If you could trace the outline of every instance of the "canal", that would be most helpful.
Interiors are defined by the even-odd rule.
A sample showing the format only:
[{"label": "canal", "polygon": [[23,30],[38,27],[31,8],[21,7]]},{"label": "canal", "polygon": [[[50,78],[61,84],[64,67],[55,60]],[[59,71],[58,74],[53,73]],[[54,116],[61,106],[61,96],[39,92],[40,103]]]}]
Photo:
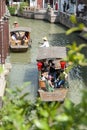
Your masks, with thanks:
[{"label": "canal", "polygon": [[[37,53],[38,53],[39,42],[42,42],[42,38],[45,36],[48,38],[50,45],[55,46],[65,46],[69,44],[72,44],[73,41],[76,41],[78,45],[79,44],[86,42],[79,38],[77,34],[78,33],[75,33],[69,36],[66,36],[65,33],[67,29],[63,26],[59,24],[50,24],[49,22],[38,20],[28,19],[17,17],[10,17],[10,28],[11,28],[14,21],[18,21],[19,25],[22,26],[26,26],[31,28],[31,32],[32,46],[27,52],[23,53],[14,53],[10,52],[8,59],[11,63],[12,65],[12,69],[8,77],[8,81],[9,87],[13,88],[18,87],[25,85],[26,86],[25,91],[30,93],[29,95],[29,99],[34,101],[37,95],[38,83],[37,77],[38,77],[36,62]],[[75,68],[70,72],[69,83],[69,87],[70,85],[68,96],[72,102],[73,101],[75,103],[79,103],[79,102],[81,98],[81,89],[85,88],[87,85],[87,67],[81,67],[79,66]],[[85,48],[83,51],[87,58],[87,52]]]}]

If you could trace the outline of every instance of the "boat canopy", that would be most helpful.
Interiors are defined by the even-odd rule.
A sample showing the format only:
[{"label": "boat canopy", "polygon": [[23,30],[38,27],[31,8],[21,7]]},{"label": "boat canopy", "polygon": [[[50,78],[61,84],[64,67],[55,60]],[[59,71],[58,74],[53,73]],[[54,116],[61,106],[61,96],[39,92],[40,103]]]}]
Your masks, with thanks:
[{"label": "boat canopy", "polygon": [[17,28],[13,28],[9,31],[12,32],[31,32],[31,28],[27,27],[15,27]]},{"label": "boat canopy", "polygon": [[66,47],[59,47],[55,46],[57,47],[52,46],[50,47],[39,47],[37,59],[36,60],[50,59],[56,59],[54,58],[62,59],[66,57]]}]

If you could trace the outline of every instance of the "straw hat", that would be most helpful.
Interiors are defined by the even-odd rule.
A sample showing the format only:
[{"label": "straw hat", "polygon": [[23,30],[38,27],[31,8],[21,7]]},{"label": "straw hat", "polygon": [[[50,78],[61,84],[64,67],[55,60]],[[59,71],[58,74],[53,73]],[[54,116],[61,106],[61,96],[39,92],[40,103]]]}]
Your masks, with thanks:
[{"label": "straw hat", "polygon": [[47,38],[45,37],[43,37],[43,40],[47,41]]},{"label": "straw hat", "polygon": [[19,23],[16,21],[14,21],[14,24]]}]

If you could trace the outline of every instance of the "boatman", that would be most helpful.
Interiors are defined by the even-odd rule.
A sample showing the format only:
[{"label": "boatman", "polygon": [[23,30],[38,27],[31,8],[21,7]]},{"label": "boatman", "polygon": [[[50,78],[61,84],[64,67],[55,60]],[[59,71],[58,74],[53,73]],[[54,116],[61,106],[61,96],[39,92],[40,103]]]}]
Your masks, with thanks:
[{"label": "boatman", "polygon": [[17,21],[16,20],[13,24],[13,28],[19,27],[19,25]]},{"label": "boatman", "polygon": [[39,47],[49,47],[49,43],[46,37],[43,37],[43,39],[44,43]]}]

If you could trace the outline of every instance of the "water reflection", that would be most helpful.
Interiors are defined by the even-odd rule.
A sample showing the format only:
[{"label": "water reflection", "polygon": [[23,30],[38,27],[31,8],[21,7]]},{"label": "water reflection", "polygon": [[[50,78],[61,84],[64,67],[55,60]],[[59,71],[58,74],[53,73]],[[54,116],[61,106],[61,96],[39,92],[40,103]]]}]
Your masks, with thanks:
[{"label": "water reflection", "polygon": [[10,55],[11,53],[11,58],[10,59],[12,63],[31,63],[31,49],[29,48],[28,52],[21,53],[23,52],[17,53],[12,53],[11,51]]},{"label": "water reflection", "polygon": [[[30,93],[30,98],[33,99],[34,99],[37,94],[37,86],[38,88],[37,81],[37,72],[36,59],[38,51],[39,43],[40,42],[42,42],[42,38],[45,36],[48,38],[50,45],[55,46],[65,46],[69,44],[72,44],[74,40],[75,41],[79,44],[84,43],[84,41],[77,36],[77,33],[72,34],[68,36],[67,37],[65,33],[66,31],[68,29],[59,24],[51,24],[45,21],[36,20],[30,19],[19,18],[15,17],[11,17],[10,20],[10,28],[11,28],[14,21],[18,21],[18,22],[20,26],[24,26],[31,27],[31,34],[32,44],[32,48],[29,49],[28,52],[24,53],[14,53],[10,52],[10,60],[13,66],[12,70],[9,76],[10,87],[19,86],[24,84],[22,83],[26,82],[31,81],[31,85],[27,85],[27,89],[24,91],[29,91]],[[87,84],[86,79],[87,81],[87,75],[86,73],[87,67],[81,67],[79,66],[71,70],[69,80],[70,89],[69,92],[69,97],[73,102],[78,103],[80,100],[81,95],[80,90],[86,86]],[[87,50],[83,51],[87,58]]]}]

